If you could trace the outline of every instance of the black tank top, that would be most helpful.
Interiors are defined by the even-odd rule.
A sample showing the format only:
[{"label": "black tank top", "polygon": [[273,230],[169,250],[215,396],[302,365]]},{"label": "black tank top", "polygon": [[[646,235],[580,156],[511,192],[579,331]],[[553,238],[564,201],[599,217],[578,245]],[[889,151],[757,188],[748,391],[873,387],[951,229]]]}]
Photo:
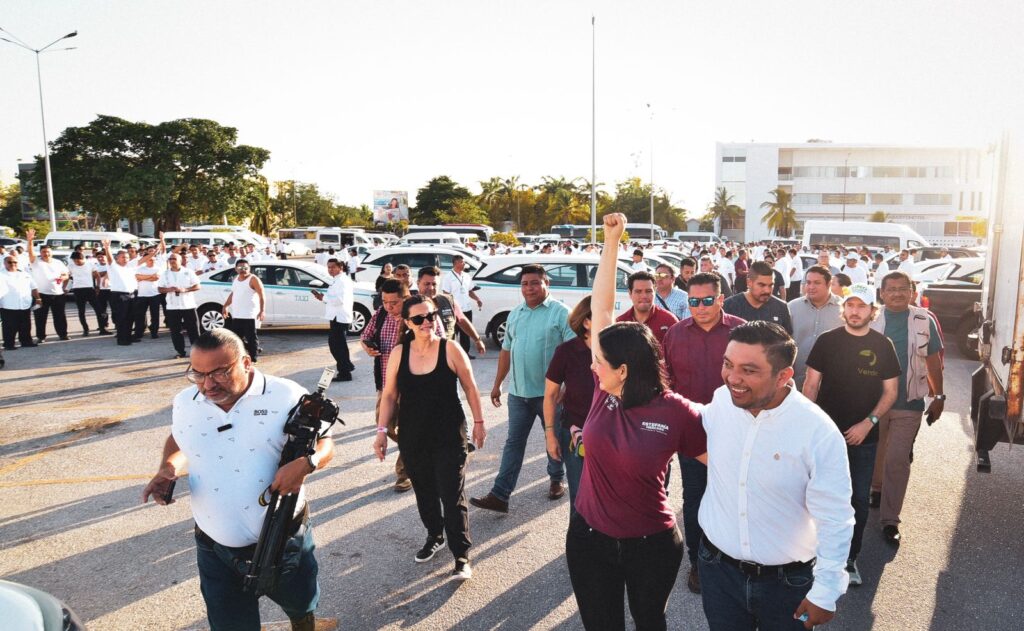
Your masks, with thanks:
[{"label": "black tank top", "polygon": [[436,364],[431,372],[420,375],[412,374],[410,368],[411,342],[404,345],[397,381],[399,396],[399,444],[402,449],[438,447],[457,447],[466,445],[465,415],[457,394],[458,377],[447,365],[447,340],[441,339]]}]

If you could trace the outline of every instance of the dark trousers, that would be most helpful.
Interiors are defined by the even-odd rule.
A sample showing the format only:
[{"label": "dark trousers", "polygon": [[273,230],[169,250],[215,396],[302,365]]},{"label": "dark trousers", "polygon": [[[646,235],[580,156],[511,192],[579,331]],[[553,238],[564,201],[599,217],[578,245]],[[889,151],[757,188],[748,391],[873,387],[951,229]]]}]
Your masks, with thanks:
[{"label": "dark trousers", "polygon": [[787,292],[787,301],[795,299],[801,296],[801,281],[791,281],[788,287]]},{"label": "dark trousers", "polygon": [[689,561],[693,567],[697,567],[697,553],[702,535],[702,530],[698,521],[698,514],[701,501],[707,486],[707,467],[698,460],[680,455],[680,468],[682,477],[683,493],[683,527]]},{"label": "dark trousers", "polygon": [[[212,631],[260,631],[259,600],[251,593],[243,591],[243,579],[246,569],[246,561],[251,559],[255,546],[233,548],[214,543],[207,538],[196,536],[196,546],[201,592],[207,608],[207,617]],[[275,587],[267,596],[281,607],[290,619],[299,620],[315,610],[319,599],[318,564],[314,555],[315,544],[311,527],[307,522],[296,534],[286,541],[281,563],[282,570]]]},{"label": "dark trousers", "polygon": [[15,338],[18,337],[21,345],[24,346],[32,344],[30,309],[0,309],[0,320],[2,320],[2,328],[3,344],[4,348],[9,350],[15,348]]},{"label": "dark trousers", "polygon": [[698,554],[703,606],[711,631],[729,631],[780,630],[803,631],[805,627],[802,622],[792,617],[811,587],[813,582],[813,566],[809,564],[800,568],[782,570],[760,576],[748,576],[739,569],[722,560],[720,553],[713,553],[702,542]]},{"label": "dark trousers", "polygon": [[465,448],[458,446],[447,448],[402,448],[405,471],[412,483],[420,518],[427,530],[428,536],[439,537],[443,532],[454,558],[467,558],[471,543],[469,532],[468,509],[465,492],[465,475],[466,453]]},{"label": "dark trousers", "polygon": [[855,561],[861,549],[863,536],[868,516],[871,485],[878,443],[856,445],[847,445],[852,487],[851,503],[854,509],[855,517],[855,523],[850,552],[848,558]]},{"label": "dark trousers", "polygon": [[226,319],[225,326],[241,338],[246,349],[247,353],[253,362],[257,362],[258,351],[258,347],[256,335],[256,319],[243,319],[232,317]]},{"label": "dark trousers", "polygon": [[[559,445],[566,472],[566,480],[568,485],[570,505],[570,520],[575,511],[574,504],[579,488],[584,463],[584,459],[570,449],[571,439],[571,433],[569,429],[560,425],[557,429]],[[556,419],[562,417],[561,407],[556,414]]]},{"label": "dark trousers", "polygon": [[571,581],[583,624],[587,631],[617,631],[626,629],[622,595],[625,589],[631,615],[638,631],[664,631],[667,627],[665,612],[669,596],[674,586],[683,555],[682,537],[677,527],[644,537],[625,539],[615,539],[591,528],[577,512],[571,517],[566,540],[566,557]]},{"label": "dark trousers", "polygon": [[112,291],[110,294],[110,304],[112,317],[116,332],[117,342],[122,345],[130,344],[132,339],[132,325],[134,308],[133,304],[134,300],[134,295],[130,293]]},{"label": "dark trousers", "polygon": [[176,351],[180,355],[185,355],[184,337],[182,333],[183,328],[187,334],[190,346],[194,344],[199,335],[197,313],[195,309],[169,309],[167,313],[168,326],[171,334],[172,343]]},{"label": "dark trousers", "polygon": [[137,296],[134,302],[132,318],[134,326],[134,338],[142,338],[147,327],[147,312],[149,316],[149,329],[152,334],[156,334],[160,323],[160,296],[148,296],[150,297]]},{"label": "dark trousers", "polygon": [[[471,354],[471,339],[469,335],[460,328],[456,326],[456,330],[458,334],[460,345],[467,354]],[[473,318],[472,309],[463,311],[463,314],[468,321],[472,322]]]},{"label": "dark trousers", "polygon": [[348,331],[350,325],[346,323],[340,323],[335,320],[331,320],[328,338],[328,343],[330,351],[336,363],[337,370],[339,374],[350,374],[355,368],[353,363],[351,362],[349,349],[347,341]]},{"label": "dark trousers", "polygon": [[90,306],[96,315],[99,329],[103,330],[107,328],[107,318],[105,308],[101,311],[98,304],[98,295],[95,289],[91,288],[76,288],[72,290],[77,308],[79,321],[84,332],[88,333],[90,329],[86,316],[86,305]]},{"label": "dark trousers", "polygon": [[101,289],[98,293],[96,297],[95,303],[97,311],[97,315],[101,322],[100,327],[101,330],[105,330],[108,328],[109,316],[109,307],[111,290],[107,289]]},{"label": "dark trousers", "polygon": [[58,336],[62,338],[67,336],[67,322],[65,310],[66,306],[66,294],[55,295],[40,293],[41,305],[35,312],[36,338],[42,341],[46,336],[46,329],[48,314],[52,311],[54,328]]}]

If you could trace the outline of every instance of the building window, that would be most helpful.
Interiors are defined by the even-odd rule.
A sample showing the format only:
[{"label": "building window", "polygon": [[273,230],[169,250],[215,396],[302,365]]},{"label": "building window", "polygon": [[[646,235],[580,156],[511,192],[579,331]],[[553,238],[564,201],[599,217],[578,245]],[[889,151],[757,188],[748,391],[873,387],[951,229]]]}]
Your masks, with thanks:
[{"label": "building window", "polygon": [[944,236],[973,236],[972,227],[973,229],[973,222],[965,221],[955,222],[944,222]]},{"label": "building window", "polygon": [[793,171],[792,167],[778,167],[778,179],[781,181],[787,181],[792,180],[793,176]]},{"label": "building window", "polygon": [[[952,205],[952,194],[915,194],[913,197],[914,201],[914,205]],[[973,196],[972,198],[972,207],[973,205]]]},{"label": "building window", "polygon": [[801,193],[799,194],[794,194],[792,198],[792,203],[800,205],[808,204],[813,205],[820,205],[822,202],[822,194],[817,194]]},{"label": "building window", "polygon": [[746,160],[745,156],[722,156],[722,162],[745,162]]},{"label": "building window", "polygon": [[873,193],[870,197],[872,205],[898,205],[902,204],[902,194],[898,193]]},{"label": "building window", "polygon": [[743,217],[732,218],[726,217],[721,220],[721,230],[745,230],[745,218]]},{"label": "building window", "polygon": [[862,193],[849,193],[845,194],[821,194],[821,203],[827,205],[864,205],[866,202],[866,194]]},{"label": "building window", "polygon": [[891,178],[906,177],[906,167],[874,167],[872,170],[872,176],[878,178]]}]

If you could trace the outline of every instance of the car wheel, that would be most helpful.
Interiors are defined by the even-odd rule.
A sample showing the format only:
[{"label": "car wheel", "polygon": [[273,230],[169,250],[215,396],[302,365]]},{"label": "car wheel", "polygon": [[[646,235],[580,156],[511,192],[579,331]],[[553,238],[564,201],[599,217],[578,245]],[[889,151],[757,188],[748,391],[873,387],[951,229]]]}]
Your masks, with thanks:
[{"label": "car wheel", "polygon": [[956,340],[959,352],[965,358],[974,361],[980,361],[980,355],[977,346],[978,340],[975,334],[978,325],[974,317],[963,320],[959,325],[956,332]]},{"label": "car wheel", "polygon": [[490,334],[491,338],[497,347],[500,349],[503,343],[507,328],[507,322],[508,312],[496,315],[492,322],[490,328]]},{"label": "car wheel", "polygon": [[201,306],[198,312],[199,326],[202,331],[211,331],[225,326],[225,319],[220,306],[215,304]]},{"label": "car wheel", "polygon": [[356,304],[353,309],[352,322],[351,322],[348,330],[348,334],[354,336],[360,335],[365,328],[371,316],[371,314],[362,305]]}]

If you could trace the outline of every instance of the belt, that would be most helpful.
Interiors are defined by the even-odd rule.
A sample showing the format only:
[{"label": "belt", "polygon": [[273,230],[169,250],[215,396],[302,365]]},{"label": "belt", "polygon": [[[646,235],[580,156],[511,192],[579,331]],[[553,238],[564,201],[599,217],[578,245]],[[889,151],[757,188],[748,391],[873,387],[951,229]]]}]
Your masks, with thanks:
[{"label": "belt", "polygon": [[748,576],[763,576],[771,574],[776,574],[780,571],[803,569],[814,566],[817,560],[813,558],[811,560],[802,562],[798,561],[785,564],[775,565],[763,565],[752,562],[739,560],[729,556],[723,552],[710,542],[706,536],[702,536],[702,544],[712,553],[718,555],[721,560],[734,567],[735,567]]},{"label": "belt", "polygon": [[[292,521],[289,526],[287,533],[289,538],[295,535],[299,528],[307,522],[309,517],[309,512],[308,503],[306,503],[300,513],[293,517]],[[221,545],[206,533],[196,523],[194,530],[196,538],[202,541],[208,545]]]}]

